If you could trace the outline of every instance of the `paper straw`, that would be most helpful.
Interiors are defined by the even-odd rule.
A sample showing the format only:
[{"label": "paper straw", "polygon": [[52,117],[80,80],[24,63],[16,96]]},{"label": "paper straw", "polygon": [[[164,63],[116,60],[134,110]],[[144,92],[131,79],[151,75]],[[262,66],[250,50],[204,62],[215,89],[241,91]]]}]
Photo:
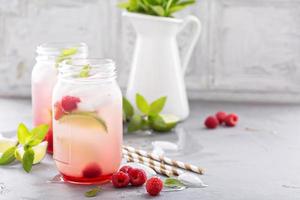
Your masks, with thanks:
[{"label": "paper straw", "polygon": [[148,163],[156,167],[159,167],[161,169],[171,171],[174,175],[179,176],[179,175],[184,173],[183,171],[174,167],[167,165],[163,164],[165,163],[158,162],[152,159],[145,157],[139,155],[135,153],[129,152],[125,149],[123,149],[123,155],[125,155],[132,158],[137,159],[143,162]]},{"label": "paper straw", "polygon": [[143,150],[136,149],[130,146],[124,146],[123,144],[123,149],[127,150],[127,151],[135,153],[141,156],[149,158],[154,160],[163,162],[169,164],[169,165],[184,169],[190,171],[200,174],[204,174],[204,170],[201,168],[194,165],[188,163],[184,163],[180,161],[173,160],[169,158],[164,156],[160,156],[152,153],[149,153]]},{"label": "paper straw", "polygon": [[128,162],[135,162],[143,164],[151,168],[155,171],[160,174],[165,175],[169,177],[175,176],[175,174],[174,174],[170,171],[166,170],[156,166],[154,166],[147,162],[145,162],[141,160],[135,158],[129,157],[131,156],[124,155],[124,157],[127,161]]}]

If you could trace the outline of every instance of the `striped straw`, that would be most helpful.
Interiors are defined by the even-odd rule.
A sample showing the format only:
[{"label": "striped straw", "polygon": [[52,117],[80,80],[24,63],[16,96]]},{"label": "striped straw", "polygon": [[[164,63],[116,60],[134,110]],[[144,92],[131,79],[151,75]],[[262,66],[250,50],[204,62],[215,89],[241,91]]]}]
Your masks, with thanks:
[{"label": "striped straw", "polygon": [[128,155],[124,155],[124,157],[127,161],[128,162],[135,162],[143,164],[151,168],[155,171],[160,174],[165,175],[169,177],[175,176],[172,172],[158,167],[156,166],[154,166],[147,162],[145,162],[141,160],[127,156]]},{"label": "striped straw", "polygon": [[180,161],[173,160],[167,157],[161,156],[151,153],[149,153],[143,150],[136,149],[130,146],[124,146],[123,144],[123,149],[127,150],[128,152],[132,152],[144,157],[145,157],[158,161],[164,162],[172,166],[174,166],[180,168],[197,173],[202,175],[204,172],[205,171],[201,168],[194,165],[188,163],[184,163]]},{"label": "striped straw", "polygon": [[149,163],[149,164],[159,168],[163,170],[167,170],[172,172],[174,175],[179,176],[179,175],[184,173],[183,171],[174,167],[167,165],[163,164],[165,163],[158,162],[149,158],[141,156],[135,153],[129,152],[125,149],[123,149],[123,155],[125,155],[129,157],[134,159],[138,159],[140,161],[144,163]]}]

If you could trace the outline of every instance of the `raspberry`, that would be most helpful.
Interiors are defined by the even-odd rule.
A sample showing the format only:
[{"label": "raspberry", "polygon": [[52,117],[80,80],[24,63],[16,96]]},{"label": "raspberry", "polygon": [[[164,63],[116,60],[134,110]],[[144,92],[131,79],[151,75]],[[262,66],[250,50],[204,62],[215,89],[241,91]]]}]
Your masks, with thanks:
[{"label": "raspberry", "polygon": [[62,99],[61,104],[64,111],[69,112],[73,111],[73,110],[77,109],[77,105],[80,101],[81,102],[79,98],[78,97],[68,96],[64,96]]},{"label": "raspberry", "polygon": [[207,128],[209,129],[213,129],[217,127],[219,123],[218,120],[215,116],[210,116],[206,118],[205,123],[204,123]]},{"label": "raspberry", "polygon": [[133,168],[135,169],[131,169],[129,172],[130,183],[134,186],[140,186],[144,184],[146,182],[147,178],[145,171],[141,169]]},{"label": "raspberry", "polygon": [[92,163],[88,165],[84,168],[84,169],[82,173],[83,175],[83,177],[88,178],[94,178],[98,177],[102,174],[102,170],[101,169],[97,163]]},{"label": "raspberry", "polygon": [[113,183],[114,187],[119,188],[125,187],[129,184],[130,180],[130,179],[127,173],[122,172],[124,171],[120,171],[115,173],[112,175],[112,185]]},{"label": "raspberry", "polygon": [[118,170],[123,172],[127,174],[133,169],[133,168],[129,166],[123,166]]},{"label": "raspberry", "polygon": [[59,120],[63,115],[64,113],[61,102],[56,102],[54,105],[54,114],[55,112],[54,116],[55,120]]},{"label": "raspberry", "polygon": [[223,124],[221,123],[225,122],[225,119],[227,115],[227,113],[222,111],[220,111],[215,114],[215,115],[219,122],[219,124]]},{"label": "raspberry", "polygon": [[51,130],[49,130],[45,138],[45,139],[48,143],[47,150],[48,153],[53,154],[53,131]]},{"label": "raspberry", "polygon": [[153,177],[149,179],[146,184],[146,189],[149,195],[154,196],[158,195],[162,189],[163,187],[163,183],[161,179],[157,177]]},{"label": "raspberry", "polygon": [[234,113],[227,115],[227,117],[225,118],[225,122],[226,126],[232,127],[236,125],[238,121],[238,116],[235,114]]}]

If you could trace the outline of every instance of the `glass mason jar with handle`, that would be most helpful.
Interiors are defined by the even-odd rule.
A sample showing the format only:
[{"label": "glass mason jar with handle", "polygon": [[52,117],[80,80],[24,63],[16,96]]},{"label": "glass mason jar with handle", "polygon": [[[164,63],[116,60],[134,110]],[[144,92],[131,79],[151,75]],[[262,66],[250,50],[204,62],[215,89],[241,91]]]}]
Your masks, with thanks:
[{"label": "glass mason jar with handle", "polygon": [[74,59],[69,63],[64,61],[59,69],[59,78],[53,92],[53,112],[54,158],[57,167],[64,179],[68,182],[82,184],[102,183],[110,180],[112,174],[117,171],[121,162],[122,134],[122,95],[119,87],[116,81],[116,76],[115,65],[113,61],[105,59]]},{"label": "glass mason jar with handle", "polygon": [[48,147],[47,151],[51,153],[53,152],[52,131],[52,115],[51,106],[52,92],[57,80],[58,68],[58,64],[64,60],[68,60],[74,58],[86,58],[88,55],[88,46],[84,43],[46,43],[37,47],[36,53],[37,51],[36,63],[33,69],[32,74],[31,80],[32,84],[32,98],[33,118],[33,122],[35,126],[42,124],[48,124],[50,128],[46,138],[48,142]]}]

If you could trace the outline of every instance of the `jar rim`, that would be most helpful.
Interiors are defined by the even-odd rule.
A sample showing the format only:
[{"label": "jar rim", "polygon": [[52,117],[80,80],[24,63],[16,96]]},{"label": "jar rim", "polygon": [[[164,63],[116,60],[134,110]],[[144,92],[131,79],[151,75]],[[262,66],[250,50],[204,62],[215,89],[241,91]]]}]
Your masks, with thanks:
[{"label": "jar rim", "polygon": [[[100,81],[109,80],[115,80],[116,76],[116,70],[115,63],[112,59],[102,58],[74,58],[74,59],[67,61],[63,61],[63,62],[59,64],[59,78],[61,78],[65,80],[73,81],[88,82]],[[88,72],[87,76],[81,76],[82,71],[83,73],[84,68],[88,69],[87,74]]]},{"label": "jar rim", "polygon": [[88,52],[88,47],[86,43],[82,42],[46,42],[48,43],[43,43],[38,46],[36,50],[36,53],[40,56],[59,56],[63,50],[67,49],[76,48],[77,52],[78,55],[87,54]]}]

